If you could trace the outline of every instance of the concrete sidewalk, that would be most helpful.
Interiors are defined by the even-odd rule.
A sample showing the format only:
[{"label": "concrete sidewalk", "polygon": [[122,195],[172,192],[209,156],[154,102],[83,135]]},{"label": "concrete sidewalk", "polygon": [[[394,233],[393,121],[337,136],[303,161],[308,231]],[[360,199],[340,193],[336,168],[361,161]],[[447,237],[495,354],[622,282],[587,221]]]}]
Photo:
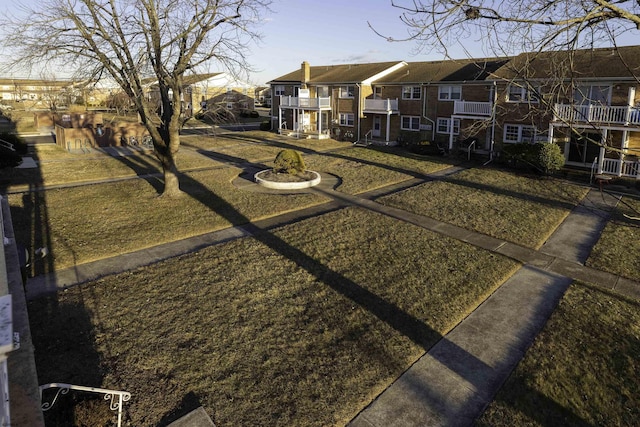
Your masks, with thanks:
[{"label": "concrete sidewalk", "polygon": [[[564,293],[575,277],[556,272],[558,265],[572,265],[568,270],[582,272],[582,276],[589,275],[582,264],[586,259],[608,219],[608,214],[617,203],[617,199],[610,196],[602,197],[593,189],[579,206],[575,208],[535,256],[528,257],[539,265],[526,264],[512,276],[489,298],[453,330],[445,336],[350,423],[349,427],[424,426],[470,426],[483,412],[525,353],[554,310]],[[510,244],[496,247],[495,251],[523,262],[527,251]],[[640,284],[628,284],[632,295],[640,296]],[[607,277],[616,286],[621,278]],[[598,277],[591,275],[588,282]]]}]

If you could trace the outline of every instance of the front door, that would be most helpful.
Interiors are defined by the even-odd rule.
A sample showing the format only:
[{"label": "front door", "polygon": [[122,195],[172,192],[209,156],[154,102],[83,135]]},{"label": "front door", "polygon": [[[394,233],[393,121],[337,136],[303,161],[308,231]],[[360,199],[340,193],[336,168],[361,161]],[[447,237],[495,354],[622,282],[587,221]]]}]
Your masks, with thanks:
[{"label": "front door", "polygon": [[378,114],[373,117],[373,124],[372,137],[377,138],[381,137],[381,118]]},{"label": "front door", "polygon": [[569,149],[567,161],[569,162],[586,165],[590,165],[599,155],[600,151],[600,147],[598,144],[601,140],[602,136],[598,133],[585,133],[578,136],[572,136],[572,137],[569,143]]}]

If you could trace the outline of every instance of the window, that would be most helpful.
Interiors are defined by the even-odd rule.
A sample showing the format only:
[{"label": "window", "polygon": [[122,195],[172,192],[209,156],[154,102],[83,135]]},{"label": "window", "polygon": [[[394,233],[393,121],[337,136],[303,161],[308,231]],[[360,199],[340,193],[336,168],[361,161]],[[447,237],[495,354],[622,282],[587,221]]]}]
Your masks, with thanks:
[{"label": "window", "polygon": [[284,85],[276,85],[275,88],[275,95],[278,96],[285,95],[285,90]]},{"label": "window", "polygon": [[587,86],[589,85],[577,87],[574,91],[574,101],[576,104],[587,105],[610,105],[611,86]]},{"label": "window", "polygon": [[[437,133],[444,134],[451,134],[451,128],[452,118],[437,118]],[[460,132],[460,119],[453,119],[453,134],[457,136]]]},{"label": "window", "polygon": [[341,98],[354,98],[355,86],[342,86],[340,87],[339,96]]},{"label": "window", "polygon": [[507,102],[538,102],[538,99],[533,88],[522,87],[514,84],[508,87],[507,98]]},{"label": "window", "polygon": [[421,97],[421,90],[420,86],[403,86],[402,100],[403,99],[420,99]]},{"label": "window", "polygon": [[341,127],[342,126],[354,126],[354,114],[352,113],[340,113],[339,118]]},{"label": "window", "polygon": [[329,87],[327,86],[318,86],[316,90],[316,96],[319,97],[329,97]]},{"label": "window", "polygon": [[420,128],[420,117],[418,116],[401,116],[401,129],[403,130],[407,130],[418,131]]},{"label": "window", "polygon": [[439,86],[439,95],[438,100],[461,100],[461,93],[462,89],[461,86]]},{"label": "window", "polygon": [[525,125],[520,125],[506,124],[504,130],[504,143],[535,143],[539,134],[535,128],[536,127]]}]

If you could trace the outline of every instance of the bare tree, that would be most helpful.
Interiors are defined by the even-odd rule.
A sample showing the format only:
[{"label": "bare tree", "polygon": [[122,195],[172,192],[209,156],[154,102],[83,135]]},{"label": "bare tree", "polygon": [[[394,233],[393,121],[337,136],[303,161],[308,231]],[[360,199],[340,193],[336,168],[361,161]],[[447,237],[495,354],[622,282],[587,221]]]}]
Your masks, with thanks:
[{"label": "bare tree", "polygon": [[408,28],[409,36],[403,39],[417,41],[420,49],[435,49],[447,53],[451,46],[460,46],[469,40],[482,42],[484,50],[493,54],[508,55],[520,52],[551,50],[571,50],[615,42],[624,32],[640,30],[640,3],[632,0],[531,0],[526,2],[518,0],[392,0],[392,5],[402,11],[400,18]]},{"label": "bare tree", "polygon": [[[180,145],[179,132],[183,125],[180,108],[184,85],[185,73],[214,67],[227,69],[234,74],[245,73],[250,70],[247,58],[248,43],[258,39],[255,30],[263,12],[268,9],[271,0],[45,0],[37,3],[37,9],[23,14],[24,19],[14,19],[6,29],[6,45],[13,49],[16,66],[36,66],[46,61],[64,64],[64,69],[94,80],[107,76],[114,80],[133,102],[142,122],[152,137],[156,154],[162,165],[164,176],[164,196],[172,196],[180,194],[176,157]],[[156,105],[145,101],[145,82],[152,78],[158,86],[162,109],[158,113]]]}]

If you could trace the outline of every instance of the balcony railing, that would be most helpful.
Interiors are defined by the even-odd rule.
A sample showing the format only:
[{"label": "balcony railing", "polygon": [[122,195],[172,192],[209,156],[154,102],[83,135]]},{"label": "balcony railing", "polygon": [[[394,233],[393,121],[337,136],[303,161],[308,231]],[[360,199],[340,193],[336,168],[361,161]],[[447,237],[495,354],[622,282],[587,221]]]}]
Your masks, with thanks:
[{"label": "balcony railing", "polygon": [[374,113],[379,112],[383,113],[398,112],[398,99],[365,99],[364,106],[364,112]]},{"label": "balcony railing", "polygon": [[459,101],[455,101],[454,106],[454,114],[460,114],[476,116],[485,117],[490,117],[492,114],[492,102],[481,102]]},{"label": "balcony railing", "polygon": [[639,178],[640,176],[640,162],[633,160],[632,161],[607,158],[604,158],[602,162],[602,169],[598,173],[618,176],[622,177]]},{"label": "balcony railing", "polygon": [[555,104],[555,117],[556,121],[565,121],[574,123],[585,122],[611,124],[634,125],[640,125],[640,109],[629,106],[611,106],[589,105]]},{"label": "balcony railing", "polygon": [[323,109],[331,109],[331,97],[304,98],[280,95],[280,107],[291,108]]}]

